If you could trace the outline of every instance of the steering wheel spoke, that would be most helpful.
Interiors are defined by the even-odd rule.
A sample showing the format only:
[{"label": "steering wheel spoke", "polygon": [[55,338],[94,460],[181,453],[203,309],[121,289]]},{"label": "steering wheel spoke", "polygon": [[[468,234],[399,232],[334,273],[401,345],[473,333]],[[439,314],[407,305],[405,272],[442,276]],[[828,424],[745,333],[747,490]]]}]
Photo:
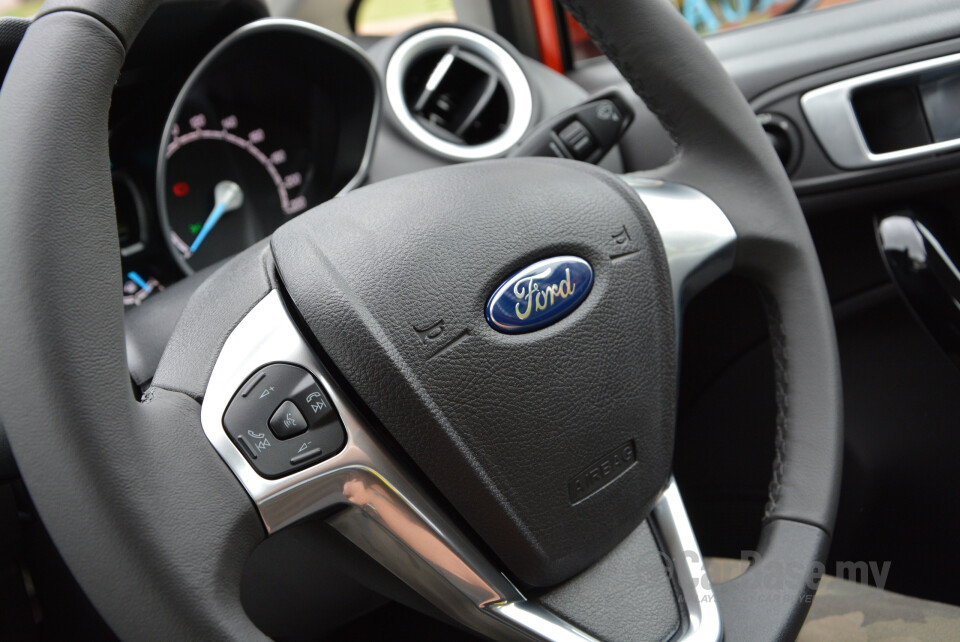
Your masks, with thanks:
[{"label": "steering wheel spoke", "polygon": [[[479,633],[499,639],[588,640],[596,639],[575,623],[568,622],[535,599],[529,599],[509,580],[499,564],[487,558],[431,498],[414,475],[382,444],[375,429],[358,412],[300,332],[277,289],[265,296],[238,324],[226,340],[213,368],[200,413],[205,435],[253,499],[269,534],[313,515],[326,513],[328,522],[354,544],[454,620]],[[327,460],[275,480],[262,477],[225,430],[222,419],[232,399],[245,385],[250,375],[275,362],[304,368],[318,381],[330,399],[346,431],[346,446]],[[660,547],[642,560],[644,569],[659,568],[661,576],[671,578],[681,616],[678,625],[682,640],[719,640],[720,618],[700,553],[675,483],[671,479],[648,519],[629,539],[643,537],[653,529]],[[616,594],[638,569],[624,568],[604,576]],[[555,587],[550,592],[578,590],[578,577],[565,586]]]}]

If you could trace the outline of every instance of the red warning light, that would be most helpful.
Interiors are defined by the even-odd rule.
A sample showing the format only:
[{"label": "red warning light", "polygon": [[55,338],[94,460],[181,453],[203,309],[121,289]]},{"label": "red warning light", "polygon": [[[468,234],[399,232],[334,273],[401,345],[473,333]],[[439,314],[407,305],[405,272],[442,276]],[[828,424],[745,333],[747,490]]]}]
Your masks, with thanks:
[{"label": "red warning light", "polygon": [[180,197],[184,197],[189,194],[190,190],[189,184],[181,181],[176,183],[172,186],[172,190],[175,196]]}]

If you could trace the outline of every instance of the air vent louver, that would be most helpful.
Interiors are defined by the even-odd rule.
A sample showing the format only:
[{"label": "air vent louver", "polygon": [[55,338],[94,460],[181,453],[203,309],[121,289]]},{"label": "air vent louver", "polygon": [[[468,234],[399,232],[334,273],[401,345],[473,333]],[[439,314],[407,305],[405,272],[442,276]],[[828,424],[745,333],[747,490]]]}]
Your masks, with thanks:
[{"label": "air vent louver", "polygon": [[532,115],[532,95],[527,81],[515,59],[500,45],[473,31],[445,27],[420,31],[400,44],[387,66],[387,96],[400,124],[419,142],[437,153],[458,159],[486,158],[502,154],[520,139],[530,123]]},{"label": "air vent louver", "polygon": [[480,57],[455,45],[444,51],[427,52],[411,63],[404,80],[404,98],[407,108],[424,128],[438,136],[456,144],[476,145],[488,142],[503,134],[510,116],[510,101],[502,78],[495,68]]}]

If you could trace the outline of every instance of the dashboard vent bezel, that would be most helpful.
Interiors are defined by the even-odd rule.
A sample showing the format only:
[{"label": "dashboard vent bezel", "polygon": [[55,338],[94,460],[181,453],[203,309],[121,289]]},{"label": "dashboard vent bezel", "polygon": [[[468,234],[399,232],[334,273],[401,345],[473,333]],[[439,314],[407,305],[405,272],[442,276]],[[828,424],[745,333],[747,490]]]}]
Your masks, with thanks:
[{"label": "dashboard vent bezel", "polygon": [[[412,34],[398,45],[388,62],[385,75],[385,91],[389,105],[401,128],[417,142],[435,154],[454,160],[477,160],[501,156],[522,139],[533,121],[534,109],[533,91],[527,77],[516,58],[502,46],[488,37],[474,31],[456,27],[433,27]],[[505,128],[500,134],[486,142],[471,145],[445,140],[424,127],[411,112],[404,95],[404,84],[408,70],[422,56],[456,47],[481,58],[495,69],[508,96],[510,107]]]}]

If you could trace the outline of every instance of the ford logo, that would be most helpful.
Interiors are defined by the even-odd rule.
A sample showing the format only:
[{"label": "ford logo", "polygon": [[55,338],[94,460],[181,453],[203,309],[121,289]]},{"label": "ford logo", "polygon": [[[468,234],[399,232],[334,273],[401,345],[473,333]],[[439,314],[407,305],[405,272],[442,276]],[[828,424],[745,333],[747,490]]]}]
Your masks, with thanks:
[{"label": "ford logo", "polygon": [[516,273],[499,286],[490,298],[486,307],[486,318],[492,327],[501,332],[514,334],[532,331],[556,322],[571,312],[585,299],[591,288],[593,280],[593,271],[589,263],[580,258],[572,256],[560,256],[539,261]]}]

